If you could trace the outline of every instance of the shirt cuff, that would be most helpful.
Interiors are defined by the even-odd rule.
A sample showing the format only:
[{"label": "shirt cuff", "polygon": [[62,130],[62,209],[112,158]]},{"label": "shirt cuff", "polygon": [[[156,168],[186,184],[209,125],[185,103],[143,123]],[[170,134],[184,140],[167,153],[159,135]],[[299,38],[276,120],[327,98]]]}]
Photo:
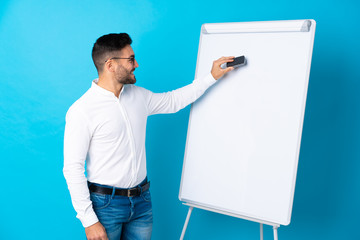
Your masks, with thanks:
[{"label": "shirt cuff", "polygon": [[204,81],[208,83],[209,85],[210,86],[214,84],[215,82],[216,84],[217,79],[216,81],[210,72],[209,74],[205,76]]},{"label": "shirt cuff", "polygon": [[217,80],[215,80],[211,73],[208,73],[208,74],[201,78],[195,79],[194,82],[195,83],[203,87],[200,88],[206,87],[204,88],[206,89],[211,86],[217,82]]},{"label": "shirt cuff", "polygon": [[88,227],[98,222],[99,222],[99,221],[95,213],[96,212],[92,212],[92,213],[85,217],[86,218],[81,219],[81,222],[84,228]]}]

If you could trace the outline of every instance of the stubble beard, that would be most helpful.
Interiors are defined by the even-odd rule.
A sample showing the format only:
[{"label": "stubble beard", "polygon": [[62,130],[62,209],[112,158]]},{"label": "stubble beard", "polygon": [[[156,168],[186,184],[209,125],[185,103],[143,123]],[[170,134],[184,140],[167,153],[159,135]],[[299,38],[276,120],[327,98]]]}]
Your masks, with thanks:
[{"label": "stubble beard", "polygon": [[121,72],[117,77],[117,81],[122,84],[134,84],[136,83],[136,79],[134,74],[131,74],[134,72],[135,68],[130,71],[129,71],[123,67],[121,67]]}]

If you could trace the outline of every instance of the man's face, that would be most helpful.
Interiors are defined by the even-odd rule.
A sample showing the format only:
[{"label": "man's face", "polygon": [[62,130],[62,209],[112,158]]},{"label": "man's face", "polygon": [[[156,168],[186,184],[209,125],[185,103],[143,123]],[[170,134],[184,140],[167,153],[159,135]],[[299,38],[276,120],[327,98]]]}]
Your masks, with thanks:
[{"label": "man's face", "polygon": [[[132,84],[136,83],[136,79],[134,73],[135,69],[139,66],[135,58],[135,55],[133,50],[131,46],[127,44],[127,46],[123,48],[120,52],[119,56],[115,56],[112,58],[115,63],[115,77],[118,82],[122,84]],[[120,58],[122,59],[117,59]]]}]

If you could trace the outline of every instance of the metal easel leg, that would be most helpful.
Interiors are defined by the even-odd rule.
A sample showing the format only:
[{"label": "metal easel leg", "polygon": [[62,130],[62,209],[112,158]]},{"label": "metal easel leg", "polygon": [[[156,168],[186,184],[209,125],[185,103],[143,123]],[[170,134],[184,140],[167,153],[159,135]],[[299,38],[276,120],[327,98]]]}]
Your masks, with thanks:
[{"label": "metal easel leg", "polygon": [[260,240],[263,240],[263,225],[264,224],[260,223]]},{"label": "metal easel leg", "polygon": [[183,240],[187,227],[189,221],[193,208],[194,207],[189,207],[188,213],[186,219],[185,223],[183,227],[182,233],[180,239],[181,240]]},{"label": "metal easel leg", "polygon": [[274,238],[274,240],[278,240],[278,233],[277,232],[278,226],[273,226]]}]

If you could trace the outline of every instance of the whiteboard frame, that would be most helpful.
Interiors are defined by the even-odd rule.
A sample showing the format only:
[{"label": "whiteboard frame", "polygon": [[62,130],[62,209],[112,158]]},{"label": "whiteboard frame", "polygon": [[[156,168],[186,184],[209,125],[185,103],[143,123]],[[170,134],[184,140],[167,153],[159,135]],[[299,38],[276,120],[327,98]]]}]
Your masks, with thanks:
[{"label": "whiteboard frame", "polygon": [[[185,205],[198,208],[231,216],[255,222],[262,223],[276,227],[290,224],[295,190],[297,171],[299,157],[303,126],[308,86],[312,57],[316,25],[316,21],[312,19],[308,19],[304,20],[273,21],[259,22],[237,23],[203,24],[201,28],[195,75],[195,79],[199,77],[198,75],[199,59],[201,51],[202,36],[205,34],[227,34],[243,32],[246,33],[252,32],[256,33],[263,32],[310,32],[311,36],[310,43],[308,64],[307,65],[305,93],[303,101],[301,120],[299,131],[299,135],[296,156],[297,161],[296,162],[294,172],[293,187],[291,190],[291,197],[289,209],[288,220],[285,224],[263,220],[261,219],[235,213],[201,203],[192,201],[181,197],[182,192],[184,175],[186,163],[188,145],[190,133],[191,122],[193,111],[193,104],[191,107],[189,119],[185,150],[179,194],[178,196],[180,201]],[[259,28],[252,28],[256,24]],[[240,27],[245,25],[246,27],[241,29]],[[209,31],[210,28],[213,32]]]}]

